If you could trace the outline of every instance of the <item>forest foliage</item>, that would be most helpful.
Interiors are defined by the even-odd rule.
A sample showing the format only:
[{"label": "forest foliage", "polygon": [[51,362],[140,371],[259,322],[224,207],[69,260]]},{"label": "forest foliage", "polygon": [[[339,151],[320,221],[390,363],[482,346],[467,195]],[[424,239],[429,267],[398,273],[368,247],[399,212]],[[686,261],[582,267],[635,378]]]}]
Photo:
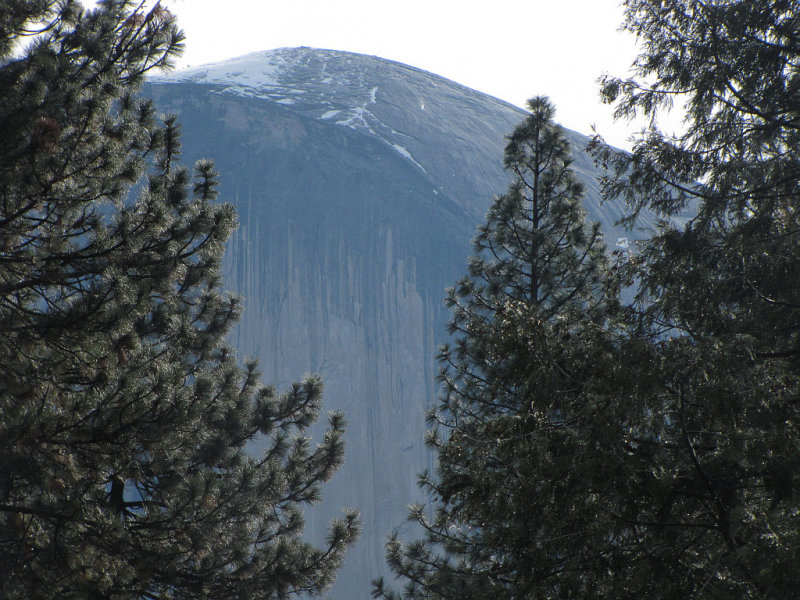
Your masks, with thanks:
[{"label": "forest foliage", "polygon": [[[319,499],[319,485],[331,477],[343,459],[344,418],[333,413],[321,442],[313,447],[305,433],[320,413],[321,380],[310,376],[281,393],[261,383],[255,363],[242,367],[224,338],[241,313],[241,299],[221,289],[221,262],[225,242],[236,224],[234,208],[216,200],[217,174],[210,160],[199,161],[192,171],[180,163],[180,129],[174,117],[159,118],[151,102],[135,94],[146,72],[169,65],[182,49],[183,36],[166,7],[125,0],[103,0],[90,9],[76,0],[5,1],[0,7],[0,331],[0,594],[4,598],[282,598],[304,592],[319,594],[328,588],[359,529],[358,516],[350,511],[331,524],[327,541],[318,547],[303,539],[303,509]],[[257,435],[264,450],[259,456],[244,451]]]},{"label": "forest foliage", "polygon": [[[399,583],[375,582],[373,595],[384,599],[589,598],[721,599],[794,598],[800,586],[800,234],[800,4],[795,0],[625,0],[625,28],[639,38],[642,49],[629,79],[605,76],[600,89],[619,117],[644,116],[651,124],[636,137],[632,152],[619,152],[596,137],[589,149],[608,174],[601,183],[606,202],[627,202],[631,227],[645,209],[663,217],[658,229],[627,252],[609,252],[598,225],[585,223],[582,186],[571,169],[570,149],[546,97],[531,99],[528,116],[509,136],[504,160],[512,181],[480,225],[466,274],[447,295],[453,340],[439,355],[441,395],[428,420],[437,469],[420,477],[431,504],[411,509],[421,538],[407,542],[392,536],[386,558]],[[333,413],[318,446],[305,434],[320,412],[322,382],[310,376],[281,393],[261,383],[255,363],[242,364],[224,339],[241,312],[241,300],[221,289],[223,246],[237,222],[233,208],[216,200],[217,174],[211,161],[181,166],[179,125],[135,93],[148,71],[168,66],[181,50],[183,37],[168,9],[125,0],[103,0],[89,10],[76,0],[13,0],[0,5],[0,469],[0,592],[4,598],[276,598],[325,592],[360,528],[353,511],[334,521],[321,548],[302,539],[304,511],[343,460],[344,418]],[[675,106],[686,111],[685,130],[672,136],[659,131],[657,117]],[[258,456],[244,450],[257,435],[266,449]],[[620,299],[625,288],[636,295],[632,303]]]},{"label": "forest foliage", "polygon": [[[626,0],[624,28],[638,36],[642,49],[629,79],[604,76],[601,92],[620,118],[644,116],[651,124],[636,137],[632,152],[619,152],[596,137],[589,149],[608,174],[601,183],[606,201],[627,201],[632,227],[643,209],[661,215],[662,223],[652,236],[609,261],[595,254],[598,233],[571,216],[571,189],[553,184],[567,169],[554,123],[540,128],[535,98],[529,118],[509,137],[506,160],[513,180],[508,192],[496,199],[477,237],[467,276],[448,294],[454,343],[440,354],[442,397],[430,420],[437,470],[421,477],[432,506],[413,508],[410,517],[424,532],[417,541],[389,540],[386,558],[402,589],[376,581],[373,596],[386,599],[549,598],[794,598],[800,586],[800,480],[800,218],[797,201],[800,184],[800,5],[791,0]],[[685,132],[669,136],[659,130],[657,117],[673,107],[686,109]],[[636,291],[634,303],[619,302],[620,285]],[[520,140],[531,150],[520,155]]]}]

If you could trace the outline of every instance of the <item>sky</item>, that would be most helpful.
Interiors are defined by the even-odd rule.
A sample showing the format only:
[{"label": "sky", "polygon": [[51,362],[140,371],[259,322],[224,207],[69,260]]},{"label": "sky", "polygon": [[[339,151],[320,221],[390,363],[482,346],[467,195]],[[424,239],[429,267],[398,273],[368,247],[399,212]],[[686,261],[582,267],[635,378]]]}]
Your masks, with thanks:
[{"label": "sky", "polygon": [[615,146],[630,148],[629,138],[642,125],[612,120],[613,107],[600,103],[598,79],[603,73],[626,77],[638,50],[635,38],[619,29],[623,14],[618,0],[323,0],[161,0],[178,17],[178,22],[187,35],[186,50],[177,67],[196,66],[257,51],[281,47],[302,46],[342,50],[378,56],[419,67],[524,108],[526,99],[536,95],[548,95],[556,107],[556,121],[571,129],[590,135],[593,127]]}]

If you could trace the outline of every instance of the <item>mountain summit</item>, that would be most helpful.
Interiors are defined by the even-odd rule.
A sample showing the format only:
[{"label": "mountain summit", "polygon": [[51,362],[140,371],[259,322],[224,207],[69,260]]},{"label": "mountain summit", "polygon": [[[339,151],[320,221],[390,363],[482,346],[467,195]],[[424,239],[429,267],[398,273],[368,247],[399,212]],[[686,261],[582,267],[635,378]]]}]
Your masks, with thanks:
[{"label": "mountain summit", "polygon": [[[420,500],[415,473],[432,466],[424,444],[424,412],[436,399],[436,346],[447,340],[443,292],[464,273],[471,239],[494,194],[504,192],[510,179],[503,169],[504,138],[527,114],[519,108],[430,73],[376,57],[312,48],[286,48],[253,54],[152,79],[145,89],[163,112],[177,113],[183,128],[183,152],[186,162],[211,155],[221,173],[220,197],[236,205],[241,225],[227,246],[225,283],[246,297],[246,313],[231,338],[243,356],[258,357],[265,380],[284,385],[309,370],[324,375],[326,408],[344,411],[349,422],[345,465],[322,490],[323,503],[308,514],[308,529],[323,537],[328,518],[343,506],[357,506],[363,514],[364,534],[344,565],[331,597],[341,600],[367,600],[372,578],[384,574],[383,547],[386,534],[405,525],[408,504]],[[623,213],[619,206],[598,203],[596,169],[582,150],[587,138],[568,131],[574,151],[574,168],[586,185],[589,218],[602,221],[609,240],[628,235],[612,225]]]},{"label": "mountain summit", "polygon": [[[489,183],[500,175],[498,163],[489,165],[475,157],[474,144],[487,144],[496,149],[504,145],[503,136],[497,137],[498,130],[508,132],[525,115],[519,108],[423,70],[375,57],[339,51],[304,48],[270,50],[198,67],[153,80],[158,83],[189,83],[207,86],[219,94],[258,99],[322,123],[350,128],[381,142],[432,180],[438,187],[450,192],[468,211],[476,208],[467,196],[476,189],[489,198],[495,191]],[[467,161],[466,168],[457,181],[449,164],[452,157]],[[475,216],[482,218],[480,210]]]}]

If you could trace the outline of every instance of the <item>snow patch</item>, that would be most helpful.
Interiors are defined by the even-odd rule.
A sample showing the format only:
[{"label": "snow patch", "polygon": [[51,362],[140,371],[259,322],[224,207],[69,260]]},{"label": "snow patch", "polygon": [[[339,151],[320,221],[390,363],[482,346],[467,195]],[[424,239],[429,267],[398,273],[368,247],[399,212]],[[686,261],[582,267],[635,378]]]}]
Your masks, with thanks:
[{"label": "snow patch", "polygon": [[[153,77],[155,83],[195,83],[221,86],[216,92],[246,97],[261,98],[280,105],[297,105],[314,117],[369,134],[386,144],[425,173],[425,169],[399,141],[413,138],[386,125],[370,111],[371,105],[377,104],[378,88],[363,69],[352,69],[353,57],[333,51],[315,50],[304,48],[281,48],[264,52],[256,52],[240,57]],[[420,110],[425,110],[425,100],[418,98]],[[342,89],[348,92],[342,96]]]},{"label": "snow patch", "polygon": [[398,144],[392,144],[392,146],[396,151],[409,160],[414,164],[420,169],[427,174],[427,172],[421,164],[417,162],[406,148]]},{"label": "snow patch", "polygon": [[276,51],[257,52],[233,59],[187,69],[164,75],[153,77],[153,80],[160,82],[183,82],[236,85],[247,84],[255,84],[260,87],[267,86],[275,86],[279,84],[281,74],[293,65],[289,52]]},{"label": "snow patch", "polygon": [[375,131],[367,120],[368,117],[379,124],[382,125],[374,116],[371,112],[366,109],[366,106],[360,106],[350,109],[348,118],[342,120],[336,121],[336,124],[349,127],[358,130],[364,130],[384,141],[387,141]]}]

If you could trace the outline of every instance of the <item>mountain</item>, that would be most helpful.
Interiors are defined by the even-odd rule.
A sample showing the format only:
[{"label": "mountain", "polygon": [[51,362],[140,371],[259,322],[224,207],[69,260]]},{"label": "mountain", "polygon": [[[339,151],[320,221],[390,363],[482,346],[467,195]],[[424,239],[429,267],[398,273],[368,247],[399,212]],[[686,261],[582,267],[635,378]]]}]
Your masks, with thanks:
[{"label": "mountain", "polygon": [[[246,313],[231,338],[243,357],[258,357],[265,381],[281,386],[310,371],[324,375],[326,409],[344,410],[349,423],[345,465],[322,490],[323,503],[307,514],[307,532],[322,537],[329,518],[343,506],[358,506],[365,524],[362,538],[350,554],[330,595],[338,600],[367,600],[372,578],[385,573],[382,550],[387,533],[404,526],[408,504],[423,499],[416,485],[416,473],[432,466],[424,444],[424,412],[436,399],[436,346],[446,340],[447,313],[442,304],[445,290],[465,272],[469,243],[494,194],[505,192],[509,179],[502,166],[505,137],[526,115],[521,109],[422,70],[375,57],[313,48],[288,48],[257,53],[152,79],[144,88],[162,112],[176,113],[183,128],[183,157],[186,164],[206,156],[214,158],[221,174],[220,197],[236,205],[241,225],[228,244],[225,266],[226,285],[246,297]],[[612,225],[623,214],[620,206],[599,203],[595,166],[582,151],[588,138],[569,131],[575,154],[574,167],[587,186],[586,206],[591,219],[602,221],[609,241],[630,235]]]}]

